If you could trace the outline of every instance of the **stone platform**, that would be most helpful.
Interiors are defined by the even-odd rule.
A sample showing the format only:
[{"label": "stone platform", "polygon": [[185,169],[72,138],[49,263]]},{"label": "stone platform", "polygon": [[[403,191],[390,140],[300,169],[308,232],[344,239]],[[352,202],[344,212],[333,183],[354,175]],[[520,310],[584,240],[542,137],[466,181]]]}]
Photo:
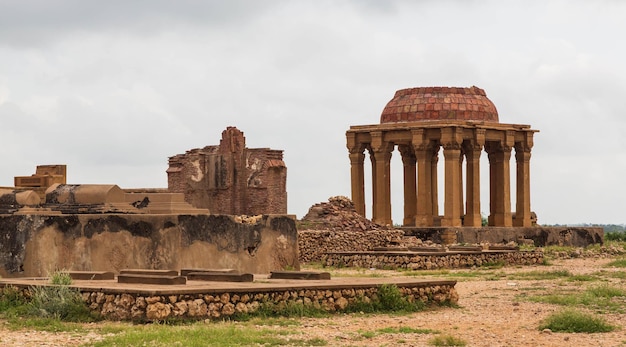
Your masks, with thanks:
[{"label": "stone platform", "polygon": [[[78,289],[90,309],[99,313],[107,319],[116,320],[155,321],[180,318],[189,319],[218,319],[256,311],[263,305],[278,305],[301,304],[334,312],[344,311],[349,305],[365,298],[372,299],[377,295],[379,287],[385,284],[394,284],[408,300],[420,300],[429,305],[435,305],[458,302],[458,296],[455,289],[456,281],[438,280],[421,280],[405,278],[336,278],[328,280],[301,280],[271,279],[266,275],[254,275],[254,282],[212,282],[188,280],[185,285],[160,285],[119,283],[115,280],[75,280],[71,286]],[[31,286],[41,286],[50,285],[47,278],[0,279],[0,288],[11,286],[25,291]]]}]

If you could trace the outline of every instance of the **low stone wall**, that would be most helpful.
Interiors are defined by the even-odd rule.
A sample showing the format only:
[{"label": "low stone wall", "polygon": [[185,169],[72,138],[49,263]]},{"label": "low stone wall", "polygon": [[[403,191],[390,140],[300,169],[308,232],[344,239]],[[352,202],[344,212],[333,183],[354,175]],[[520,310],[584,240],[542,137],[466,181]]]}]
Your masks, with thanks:
[{"label": "low stone wall", "polygon": [[[594,244],[603,244],[604,236],[603,228],[599,227],[549,227],[537,226],[535,227],[403,227],[406,236],[414,236],[424,240],[429,240],[435,243],[445,243],[445,241],[452,243],[481,244],[479,243],[502,244],[531,240],[535,246],[540,247],[555,245],[561,246],[584,247]],[[452,240],[446,240],[446,236],[452,236]]]},{"label": "low stone wall", "polygon": [[[234,289],[223,291],[210,290],[183,293],[171,291],[151,292],[124,291],[119,289],[108,289],[80,288],[83,299],[92,311],[97,312],[107,319],[114,320],[159,321],[169,319],[222,319],[238,314],[252,313],[266,305],[281,307],[292,304],[301,304],[307,307],[322,309],[329,312],[340,312],[345,310],[351,305],[360,301],[369,302],[377,299],[381,283],[359,284],[326,286],[319,284],[307,287],[299,287],[268,289]],[[393,284],[397,286],[401,294],[410,302],[421,301],[428,305],[454,304],[458,303],[458,295],[454,287],[457,281],[422,281],[396,280]],[[27,291],[29,287],[21,286],[21,291]]]},{"label": "low stone wall", "polygon": [[325,254],[322,259],[322,264],[326,266],[341,267],[352,267],[386,269],[399,269],[422,270],[446,268],[465,268],[503,262],[507,265],[526,265],[541,264],[543,260],[543,252],[539,251],[481,251],[479,252],[441,252],[437,253],[421,252],[333,252]]},{"label": "low stone wall", "polygon": [[298,230],[298,236],[299,258],[301,262],[305,262],[320,261],[325,253],[332,252],[365,251],[370,250],[376,247],[384,247],[395,241],[398,242],[403,239],[404,233],[402,230],[382,230],[356,231],[318,230]]}]

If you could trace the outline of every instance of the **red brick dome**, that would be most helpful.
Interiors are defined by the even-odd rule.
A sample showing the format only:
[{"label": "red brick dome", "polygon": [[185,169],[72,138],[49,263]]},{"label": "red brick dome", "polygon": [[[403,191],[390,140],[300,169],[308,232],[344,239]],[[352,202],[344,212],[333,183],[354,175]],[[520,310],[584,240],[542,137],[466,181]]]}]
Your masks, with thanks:
[{"label": "red brick dome", "polygon": [[381,115],[380,123],[412,122],[417,121],[442,120],[473,120],[491,122],[499,122],[498,115],[495,105],[488,99],[484,90],[473,86],[469,88],[443,87],[426,87],[403,89],[396,92],[393,99],[388,102]]}]

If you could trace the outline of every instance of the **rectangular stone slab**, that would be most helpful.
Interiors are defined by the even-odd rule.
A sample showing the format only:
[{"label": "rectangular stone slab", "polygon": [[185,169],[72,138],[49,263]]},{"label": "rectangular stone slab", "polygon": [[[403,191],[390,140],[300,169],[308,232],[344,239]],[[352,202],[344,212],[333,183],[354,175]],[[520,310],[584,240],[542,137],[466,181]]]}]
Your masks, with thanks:
[{"label": "rectangular stone slab", "polygon": [[178,276],[178,271],[174,270],[162,270],[142,269],[122,269],[121,271],[120,269],[120,274],[130,275],[131,274],[139,275],[162,276]]},{"label": "rectangular stone slab", "polygon": [[246,274],[233,273],[211,272],[191,272],[187,274],[187,280],[205,281],[228,282],[253,282],[254,278],[253,274],[246,273]]},{"label": "rectangular stone slab", "polygon": [[438,247],[408,247],[409,251],[418,252],[445,252],[445,249]]},{"label": "rectangular stone slab", "polygon": [[391,252],[404,251],[408,251],[409,249],[405,247],[374,247],[373,250],[376,251],[387,251]]},{"label": "rectangular stone slab", "polygon": [[269,278],[274,279],[285,279],[306,280],[330,280],[330,273],[326,272],[319,272],[297,271],[271,271]]},{"label": "rectangular stone slab", "polygon": [[118,277],[118,283],[150,284],[159,285],[177,285],[186,284],[186,277],[180,276],[163,276],[159,275],[155,276],[150,275],[130,274],[119,274]]},{"label": "rectangular stone slab", "polygon": [[451,246],[447,248],[450,251],[462,251],[479,252],[483,250],[481,246]]},{"label": "rectangular stone slab", "polygon": [[185,269],[181,269],[180,271],[180,275],[182,276],[186,276],[190,273],[234,273],[238,272],[234,269],[199,269],[187,268]]},{"label": "rectangular stone slab", "polygon": [[114,280],[114,273],[105,271],[69,271],[68,273],[73,280]]}]

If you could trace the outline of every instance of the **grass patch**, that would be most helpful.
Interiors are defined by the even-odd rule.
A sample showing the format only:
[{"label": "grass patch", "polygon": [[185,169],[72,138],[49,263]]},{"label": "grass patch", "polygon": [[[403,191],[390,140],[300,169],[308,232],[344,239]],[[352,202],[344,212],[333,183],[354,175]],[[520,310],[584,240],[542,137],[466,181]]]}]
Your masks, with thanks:
[{"label": "grass patch", "polygon": [[380,335],[387,334],[438,334],[440,331],[429,329],[412,328],[410,327],[405,326],[401,327],[390,327],[382,328],[372,331],[365,331],[359,330],[359,335],[364,338],[370,339]]},{"label": "grass patch", "polygon": [[378,288],[377,295],[371,299],[364,297],[346,308],[347,312],[380,313],[392,313],[399,314],[423,311],[426,305],[422,301],[418,300],[410,302],[403,296],[396,285],[384,284]]},{"label": "grass patch", "polygon": [[508,275],[508,279],[523,280],[551,280],[555,279],[572,277],[573,275],[567,270],[556,270],[552,271],[534,271],[524,272],[513,274]]},{"label": "grass patch", "polygon": [[613,331],[615,327],[609,324],[602,318],[574,310],[568,309],[549,315],[539,327],[540,330],[549,329],[554,332],[583,333],[596,333]]},{"label": "grass patch", "polygon": [[624,289],[613,287],[606,285],[602,285],[589,288],[582,293],[578,292],[569,294],[557,294],[530,296],[527,300],[534,302],[540,302],[560,305],[565,306],[586,306],[600,311],[607,310],[613,312],[623,312],[626,304],[626,292]]},{"label": "grass patch", "polygon": [[92,346],[115,346],[119,347],[124,346],[249,346],[253,345],[264,346],[324,346],[328,344],[325,340],[317,338],[311,339],[293,339],[288,336],[298,333],[288,331],[277,334],[276,330],[267,328],[259,329],[251,329],[247,327],[240,327],[227,323],[209,324],[197,323],[192,325],[174,326],[154,324],[142,326],[133,326],[114,336],[107,336],[101,341],[95,342]]},{"label": "grass patch", "polygon": [[463,339],[455,337],[451,335],[439,335],[434,337],[428,341],[428,344],[434,346],[465,346],[467,343]]},{"label": "grass patch", "polygon": [[607,264],[606,263],[606,267],[613,267],[626,268],[626,259],[619,259],[612,261]]},{"label": "grass patch", "polygon": [[586,282],[595,281],[599,280],[599,278],[595,276],[591,275],[572,275],[571,277],[567,278],[568,281],[581,282]]}]

